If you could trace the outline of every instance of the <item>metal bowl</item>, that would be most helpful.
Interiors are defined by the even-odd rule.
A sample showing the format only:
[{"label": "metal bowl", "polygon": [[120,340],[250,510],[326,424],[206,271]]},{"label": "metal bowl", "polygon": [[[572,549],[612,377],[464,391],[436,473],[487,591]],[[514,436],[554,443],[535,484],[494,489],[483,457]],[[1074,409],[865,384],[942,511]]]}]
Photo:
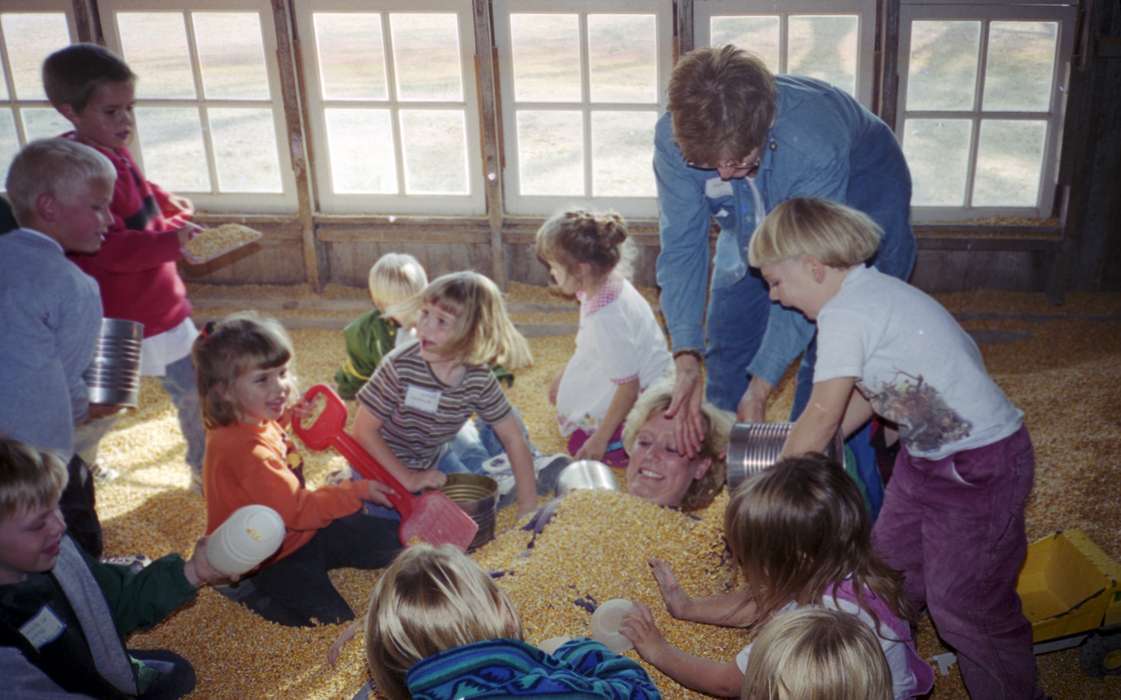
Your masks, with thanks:
[{"label": "metal bowl", "polygon": [[572,491],[581,489],[604,490],[618,490],[618,486],[611,467],[601,462],[593,460],[580,460],[573,462],[563,469],[557,477],[556,486],[556,493],[558,497],[566,495]]},{"label": "metal bowl", "polygon": [[472,551],[494,539],[495,527],[498,499],[498,486],[495,480],[487,476],[467,473],[455,473],[449,475],[441,490],[479,525],[479,529],[469,546],[467,551]]},{"label": "metal bowl", "polygon": [[[727,452],[727,482],[729,490],[733,490],[748,477],[758,473],[773,465],[778,459],[793,424],[789,422],[747,422],[734,424],[730,435]],[[844,446],[842,437],[839,430],[823,452],[829,457],[839,460],[843,460]]]}]

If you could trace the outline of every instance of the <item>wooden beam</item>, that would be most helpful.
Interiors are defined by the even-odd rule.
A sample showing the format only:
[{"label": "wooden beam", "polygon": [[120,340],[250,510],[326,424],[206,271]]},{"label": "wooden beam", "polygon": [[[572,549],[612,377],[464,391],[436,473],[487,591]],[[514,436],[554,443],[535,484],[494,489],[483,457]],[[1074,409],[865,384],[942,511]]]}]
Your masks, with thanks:
[{"label": "wooden beam", "polygon": [[277,50],[277,62],[280,79],[289,154],[292,165],[298,204],[297,219],[302,229],[302,249],[307,281],[313,290],[319,291],[322,286],[312,213],[311,186],[308,170],[309,162],[305,124],[301,109],[301,86],[299,82],[298,42],[291,13],[291,3],[287,0],[272,0],[271,4],[275,30]]},{"label": "wooden beam", "polygon": [[694,40],[694,0],[678,0],[674,3],[675,13],[675,19],[674,32],[676,40],[674,47],[674,65],[682,54],[683,55],[695,49]]},{"label": "wooden beam", "polygon": [[508,282],[502,233],[504,210],[502,183],[504,168],[501,146],[502,131],[500,123],[498,61],[496,43],[494,39],[492,7],[490,0],[473,0],[476,82],[480,112],[480,135],[482,156],[483,184],[486,198],[491,250],[491,278],[503,290]]},{"label": "wooden beam", "polygon": [[880,43],[880,60],[878,101],[873,104],[881,118],[893,131],[897,130],[899,79],[898,70],[900,30],[900,0],[882,0],[879,4],[880,21],[878,22]]},{"label": "wooden beam", "polygon": [[78,41],[104,45],[104,39],[100,26],[98,10],[96,6],[95,0],[72,0],[72,6],[74,14]]}]

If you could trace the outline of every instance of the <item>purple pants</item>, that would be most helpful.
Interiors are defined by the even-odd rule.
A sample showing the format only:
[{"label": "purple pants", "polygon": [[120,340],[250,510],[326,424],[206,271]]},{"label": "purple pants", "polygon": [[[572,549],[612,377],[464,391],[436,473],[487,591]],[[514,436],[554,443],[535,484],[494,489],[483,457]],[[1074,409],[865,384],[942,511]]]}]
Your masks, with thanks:
[{"label": "purple pants", "polygon": [[1034,452],[1025,427],[993,444],[934,461],[912,456],[905,448],[900,451],[872,537],[875,549],[888,564],[905,574],[905,592],[918,611],[926,606],[941,638],[955,649],[965,685],[972,698],[982,700],[1041,698],[1032,648],[1032,633],[1015,588],[1027,547],[1024,518],[1025,504],[1033,484]]}]

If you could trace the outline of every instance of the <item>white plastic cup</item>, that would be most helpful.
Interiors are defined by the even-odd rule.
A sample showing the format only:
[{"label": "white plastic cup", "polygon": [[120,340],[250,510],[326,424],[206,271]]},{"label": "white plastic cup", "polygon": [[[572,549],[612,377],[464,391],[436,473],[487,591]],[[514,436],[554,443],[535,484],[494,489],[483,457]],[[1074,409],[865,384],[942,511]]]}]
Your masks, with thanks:
[{"label": "white plastic cup", "polygon": [[603,644],[610,650],[616,653],[621,653],[633,648],[632,642],[620,633],[619,629],[624,618],[633,608],[632,602],[627,599],[617,598],[608,600],[601,604],[591,616],[590,627],[590,636],[595,640]]},{"label": "white plastic cup", "polygon": [[283,540],[286,529],[281,516],[272,508],[257,504],[250,504],[237,509],[207,539],[206,556],[212,568],[228,576],[239,576],[253,569],[278,550]]}]

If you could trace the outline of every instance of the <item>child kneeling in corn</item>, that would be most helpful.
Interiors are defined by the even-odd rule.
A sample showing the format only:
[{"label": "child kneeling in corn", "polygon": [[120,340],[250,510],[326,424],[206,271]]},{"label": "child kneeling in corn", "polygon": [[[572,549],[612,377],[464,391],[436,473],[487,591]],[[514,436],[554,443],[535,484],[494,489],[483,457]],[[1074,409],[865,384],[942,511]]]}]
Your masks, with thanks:
[{"label": "child kneeling in corn", "polygon": [[415,545],[402,552],[375,585],[367,618],[366,640],[368,665],[379,692],[393,700],[412,698],[416,700],[514,696],[624,698],[651,700],[661,695],[640,665],[589,639],[570,639],[551,655],[522,641],[521,623],[509,599],[473,560],[449,544],[438,547]]},{"label": "child kneeling in corn", "polygon": [[818,325],[818,355],[812,392],[807,409],[793,426],[782,452],[786,456],[822,449],[839,427],[848,434],[875,414],[898,426],[902,445],[871,540],[886,564],[904,573],[906,595],[917,610],[925,604],[941,637],[956,649],[965,686],[973,698],[1042,698],[1037,681],[1031,627],[1022,612],[1015,585],[1027,550],[1024,510],[1033,482],[1035,454],[1020,411],[986,372],[979,348],[945,308],[920,290],[865,265],[876,252],[882,234],[876,224],[860,212],[824,200],[796,199],[783,203],[768,215],[751,240],[748,257],[770,285],[771,300],[799,310]]},{"label": "child kneeling in corn", "polygon": [[8,439],[0,439],[0,675],[7,693],[25,700],[67,697],[141,697],[178,698],[192,690],[196,678],[189,662],[172,652],[160,650],[128,651],[122,639],[134,630],[154,625],[195,597],[196,588],[225,578],[211,567],[205,556],[205,540],[200,540],[192,557],[186,563],[178,554],[167,555],[136,572],[125,566],[97,562],[69,539],[59,508],[59,498],[68,478],[66,468],[55,455]]}]

